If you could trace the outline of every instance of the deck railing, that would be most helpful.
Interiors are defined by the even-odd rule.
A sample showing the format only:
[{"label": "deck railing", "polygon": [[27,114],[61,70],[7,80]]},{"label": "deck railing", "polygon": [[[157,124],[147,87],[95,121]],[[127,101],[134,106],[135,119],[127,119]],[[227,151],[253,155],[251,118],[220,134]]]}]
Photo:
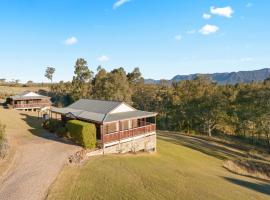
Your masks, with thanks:
[{"label": "deck railing", "polygon": [[37,108],[49,106],[51,105],[48,103],[32,103],[30,104],[14,104],[13,107],[16,108]]},{"label": "deck railing", "polygon": [[133,137],[144,134],[149,133],[156,131],[156,124],[150,124],[143,126],[127,130],[124,130],[117,132],[106,134],[103,135],[103,143],[113,142],[116,141],[120,141],[120,140],[128,138]]}]

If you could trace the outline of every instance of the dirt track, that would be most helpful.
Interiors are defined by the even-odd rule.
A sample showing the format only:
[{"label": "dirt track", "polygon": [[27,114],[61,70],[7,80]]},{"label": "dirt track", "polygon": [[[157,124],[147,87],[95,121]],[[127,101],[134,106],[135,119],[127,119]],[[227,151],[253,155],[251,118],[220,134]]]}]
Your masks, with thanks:
[{"label": "dirt track", "polygon": [[61,170],[64,164],[68,162],[68,156],[80,149],[79,147],[71,144],[64,143],[63,141],[59,140],[51,134],[44,131],[40,126],[40,119],[37,118],[35,113],[30,112],[20,113],[18,111],[10,110],[5,110],[0,107],[0,121],[7,125],[6,131],[8,139],[15,150],[15,154],[12,162],[0,178],[0,200],[35,200],[44,199],[45,196],[50,185],[55,179]]}]

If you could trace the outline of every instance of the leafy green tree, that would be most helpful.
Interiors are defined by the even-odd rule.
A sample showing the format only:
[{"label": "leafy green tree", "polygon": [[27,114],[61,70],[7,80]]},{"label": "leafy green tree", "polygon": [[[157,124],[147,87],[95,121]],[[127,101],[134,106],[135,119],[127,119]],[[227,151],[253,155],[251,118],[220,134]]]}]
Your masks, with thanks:
[{"label": "leafy green tree", "polygon": [[58,84],[53,84],[51,87],[51,92],[52,100],[56,106],[60,107],[64,107],[69,105],[74,102],[74,100],[72,96],[73,88],[71,83],[69,82],[60,81]]},{"label": "leafy green tree", "polygon": [[104,99],[104,100],[108,98],[106,92],[107,73],[107,71],[101,66],[99,66],[97,69],[97,73],[94,78],[92,83],[93,85],[93,97],[97,99]]},{"label": "leafy green tree", "polygon": [[143,81],[142,75],[139,68],[135,68],[133,71],[127,74],[127,78],[130,84],[135,84],[139,82]]},{"label": "leafy green tree", "polygon": [[130,85],[128,81],[126,73],[123,68],[114,69],[114,70],[108,73],[107,73],[105,69],[101,68],[100,68],[94,79],[93,84],[93,97],[105,100],[124,101],[128,103],[132,103],[131,98],[131,90]]},{"label": "leafy green tree", "polygon": [[92,90],[92,86],[91,81],[93,76],[93,72],[88,68],[87,61],[82,58],[78,58],[76,62],[74,68],[75,68],[72,83],[73,88],[72,95],[74,100],[77,100],[81,98],[88,98],[91,96]]},{"label": "leafy green tree", "polygon": [[54,72],[55,74],[55,68],[51,67],[47,67],[45,73],[45,77],[51,81],[52,84],[53,76]]}]

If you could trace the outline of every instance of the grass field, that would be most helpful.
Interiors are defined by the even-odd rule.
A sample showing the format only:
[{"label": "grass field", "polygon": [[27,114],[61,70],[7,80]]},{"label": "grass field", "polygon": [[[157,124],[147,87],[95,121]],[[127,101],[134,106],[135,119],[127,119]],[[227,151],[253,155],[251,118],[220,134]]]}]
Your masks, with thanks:
[{"label": "grass field", "polygon": [[263,181],[233,174],[222,167],[224,158],[228,157],[245,156],[245,152],[243,152],[219,145],[209,147],[204,143],[199,140],[190,140],[184,137],[172,137],[170,134],[159,134],[158,145],[158,152],[154,154],[120,155],[122,156],[112,155],[92,158],[81,166],[66,166],[56,181],[52,186],[47,197],[49,199],[86,199],[148,199],[183,199],[187,200],[192,199],[212,199],[237,200],[241,199],[245,200],[254,199],[270,199],[270,184]]},{"label": "grass field", "polygon": [[47,87],[18,87],[8,86],[4,86],[0,85],[0,99],[3,98],[5,98],[10,95],[14,95],[25,91],[38,91],[40,89],[45,90],[49,90],[49,88]]}]

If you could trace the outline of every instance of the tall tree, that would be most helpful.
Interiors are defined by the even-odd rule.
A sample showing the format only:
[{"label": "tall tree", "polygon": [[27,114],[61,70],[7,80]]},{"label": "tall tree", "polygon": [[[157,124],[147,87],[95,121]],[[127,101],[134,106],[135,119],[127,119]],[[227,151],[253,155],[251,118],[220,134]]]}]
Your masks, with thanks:
[{"label": "tall tree", "polygon": [[93,94],[95,98],[103,99],[105,100],[124,101],[130,103],[132,103],[131,98],[131,94],[132,92],[127,77],[125,70],[122,68],[115,69],[108,73],[102,68],[99,68],[99,70],[95,77],[93,82],[94,84],[94,89],[93,87],[94,94]]},{"label": "tall tree", "polygon": [[108,95],[106,91],[106,87],[107,77],[108,74],[106,70],[100,66],[97,68],[97,72],[94,78],[92,83],[93,85],[93,97],[97,99],[108,99]]},{"label": "tall tree", "polygon": [[143,81],[142,75],[139,68],[137,66],[133,71],[127,74],[127,78],[130,83],[130,84],[134,84],[140,82],[138,81]]},{"label": "tall tree", "polygon": [[47,67],[45,73],[45,77],[51,81],[52,84],[53,76],[54,72],[55,74],[55,68],[51,67]]},{"label": "tall tree", "polygon": [[75,68],[72,82],[73,90],[72,95],[75,101],[81,98],[88,98],[91,96],[91,92],[92,88],[91,82],[93,75],[93,73],[88,67],[86,59],[80,58],[76,61],[74,68]]}]

